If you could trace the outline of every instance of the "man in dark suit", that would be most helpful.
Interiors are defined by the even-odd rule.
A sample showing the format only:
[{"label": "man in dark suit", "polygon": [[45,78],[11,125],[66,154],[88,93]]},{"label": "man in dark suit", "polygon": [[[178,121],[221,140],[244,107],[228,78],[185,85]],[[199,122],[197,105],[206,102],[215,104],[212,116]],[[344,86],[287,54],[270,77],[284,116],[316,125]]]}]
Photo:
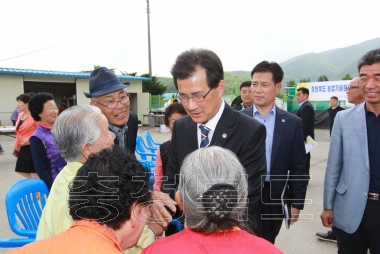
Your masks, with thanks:
[{"label": "man in dark suit", "polygon": [[242,102],[236,105],[232,106],[232,108],[237,110],[240,111],[246,108],[249,108],[253,103],[253,97],[251,93],[251,81],[246,81],[240,84],[240,97]]},{"label": "man in dark suit", "polygon": [[[229,149],[238,156],[248,175],[248,191],[249,205],[248,212],[257,227],[252,225],[255,232],[260,232],[260,214],[259,205],[261,189],[261,176],[266,172],[265,149],[265,126],[253,119],[231,108],[222,98],[225,86],[223,74],[223,67],[220,59],[213,51],[202,49],[192,49],[179,54],[173,66],[171,72],[175,85],[178,90],[178,98],[182,103],[188,115],[181,118],[176,121],[173,128],[170,155],[169,161],[165,175],[167,181],[163,182],[162,190],[174,197],[174,192],[178,184],[178,176],[183,160],[188,154],[201,147],[212,145],[220,146]],[[208,134],[204,134],[204,129],[208,129]]]},{"label": "man in dark suit", "polygon": [[84,93],[87,98],[91,98],[91,105],[99,107],[102,112],[106,117],[108,121],[110,131],[114,133],[116,137],[114,143],[128,150],[133,154],[135,153],[136,140],[138,125],[138,120],[136,114],[130,111],[130,96],[124,89],[130,86],[130,82],[123,84],[116,75],[105,67],[101,67],[96,69],[91,73],[89,81],[89,87],[90,93]]},{"label": "man in dark suit", "polygon": [[[302,119],[303,132],[304,141],[306,144],[307,138],[309,136],[314,139],[315,139],[314,135],[314,131],[315,113],[314,109],[310,102],[308,101],[309,93],[309,89],[308,89],[304,87],[301,87],[297,89],[296,97],[297,101],[299,104],[299,108],[295,114]],[[310,152],[306,154],[306,163],[305,172],[309,179],[310,179],[310,159],[311,157]]]},{"label": "man in dark suit", "polygon": [[292,204],[289,224],[292,224],[298,220],[298,216],[303,206],[306,193],[306,181],[304,173],[306,161],[306,157],[305,148],[303,140],[301,119],[279,108],[275,104],[275,99],[282,86],[282,81],[284,73],[280,66],[274,62],[263,61],[255,66],[251,73],[252,79],[252,83],[251,87],[254,98],[254,105],[240,112],[258,120],[266,126],[266,147],[267,173],[263,178],[263,184],[261,205],[262,221],[262,237],[273,243],[280,230],[284,216],[281,200],[286,198]]}]

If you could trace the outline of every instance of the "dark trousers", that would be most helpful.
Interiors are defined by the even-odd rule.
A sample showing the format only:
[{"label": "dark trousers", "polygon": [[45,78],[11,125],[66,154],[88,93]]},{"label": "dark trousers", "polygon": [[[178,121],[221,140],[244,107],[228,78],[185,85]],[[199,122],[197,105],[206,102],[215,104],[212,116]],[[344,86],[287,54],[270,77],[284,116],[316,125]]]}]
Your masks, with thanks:
[{"label": "dark trousers", "polygon": [[[265,186],[262,190],[262,201],[260,205],[261,215],[262,219],[261,220],[261,237],[262,237],[270,242],[274,244],[275,243],[275,239],[279,232],[281,228],[283,219],[283,215],[280,214],[276,214],[276,212],[273,212],[273,207],[276,206],[281,206],[281,204],[277,205],[271,204],[270,191],[270,186]],[[281,201],[277,200],[275,202],[277,204]]]},{"label": "dark trousers", "polygon": [[353,234],[349,234],[338,228],[336,228],[336,232],[338,249],[338,254],[367,254],[367,250],[369,249],[371,254],[380,254],[380,201],[368,200],[362,220],[357,230]]}]

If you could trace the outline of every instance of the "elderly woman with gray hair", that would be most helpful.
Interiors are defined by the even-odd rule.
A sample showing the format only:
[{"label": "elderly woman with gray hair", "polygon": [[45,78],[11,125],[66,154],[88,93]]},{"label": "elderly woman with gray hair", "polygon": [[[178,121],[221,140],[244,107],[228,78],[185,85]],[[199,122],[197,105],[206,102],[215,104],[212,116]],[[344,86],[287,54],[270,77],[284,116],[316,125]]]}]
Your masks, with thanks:
[{"label": "elderly woman with gray hair", "polygon": [[[66,159],[67,164],[57,176],[54,181],[47,201],[42,214],[38,228],[36,240],[47,238],[58,234],[70,228],[74,221],[67,213],[69,210],[68,195],[70,181],[75,177],[78,171],[91,155],[98,153],[104,149],[109,149],[113,147],[115,136],[109,129],[107,120],[98,107],[83,105],[78,105],[69,108],[61,113],[58,117],[55,123],[52,131],[54,140],[62,155]],[[154,241],[155,237],[155,233],[159,234],[157,226],[156,233],[152,227],[145,226],[141,237],[135,247],[125,252],[133,253],[137,253],[144,247]]]},{"label": "elderly woman with gray hair", "polygon": [[250,233],[247,223],[247,197],[248,185],[246,173],[235,154],[228,150],[217,146],[210,147],[198,149],[186,157],[181,168],[178,190],[176,194],[176,200],[180,208],[184,211],[186,228],[179,233],[158,240],[142,251],[142,253],[264,253],[282,253],[279,249],[269,242]]}]

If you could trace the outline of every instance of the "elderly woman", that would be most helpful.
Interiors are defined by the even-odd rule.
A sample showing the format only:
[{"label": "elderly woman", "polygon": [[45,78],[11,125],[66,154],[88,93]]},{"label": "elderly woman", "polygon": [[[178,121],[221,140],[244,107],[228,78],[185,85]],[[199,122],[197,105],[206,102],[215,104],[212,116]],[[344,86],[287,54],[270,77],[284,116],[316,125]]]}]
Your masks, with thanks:
[{"label": "elderly woman", "polygon": [[181,172],[176,199],[179,206],[185,213],[185,229],[177,234],[158,240],[142,251],[142,253],[277,253],[283,253],[269,242],[241,229],[249,230],[249,226],[245,224],[247,220],[247,197],[248,186],[246,172],[236,156],[228,150],[217,146],[198,149],[186,157],[181,168]]},{"label": "elderly woman", "polygon": [[[58,234],[70,228],[74,221],[66,214],[69,209],[68,197],[69,183],[74,178],[78,171],[91,155],[97,153],[103,149],[112,148],[114,143],[115,136],[108,128],[108,121],[99,108],[93,106],[83,105],[78,105],[69,108],[61,113],[58,117],[55,123],[52,131],[55,142],[65,160],[66,158],[67,164],[58,175],[54,181],[47,201],[42,214],[38,228],[36,239],[38,240],[47,238]],[[156,231],[160,235],[159,227],[151,228],[156,226],[151,224],[152,227],[145,226],[139,241],[134,248],[129,249],[127,253],[138,253],[141,249],[154,241]],[[125,175],[122,177],[131,177]]]},{"label": "elderly woman", "polygon": [[[112,150],[106,148],[97,154],[90,156],[87,161],[78,171],[71,186],[69,196],[69,211],[71,216],[75,221],[68,230],[53,237],[38,241],[9,253],[80,253],[103,254],[120,253],[136,245],[144,228],[145,222],[149,216],[149,210],[147,206],[150,200],[149,183],[143,167],[131,153],[124,151],[118,146],[114,146]],[[135,177],[143,181],[134,181]]]},{"label": "elderly woman", "polygon": [[38,122],[37,122],[30,116],[30,112],[28,108],[28,104],[31,97],[30,93],[25,93],[20,95],[16,98],[17,102],[17,107],[21,112],[18,116],[16,123],[15,134],[16,132],[17,136],[14,144],[13,153],[17,158],[15,169],[16,172],[23,176],[27,178],[38,178],[33,162],[32,157],[29,139],[38,126]]},{"label": "elderly woman", "polygon": [[52,95],[48,93],[38,93],[30,99],[28,107],[31,114],[34,120],[39,122],[38,126],[36,130],[29,139],[31,146],[31,151],[32,153],[34,166],[39,177],[45,182],[49,189],[50,189],[55,178],[67,163],[61,155],[59,150],[54,141],[54,138],[51,132],[58,115],[58,110]]}]

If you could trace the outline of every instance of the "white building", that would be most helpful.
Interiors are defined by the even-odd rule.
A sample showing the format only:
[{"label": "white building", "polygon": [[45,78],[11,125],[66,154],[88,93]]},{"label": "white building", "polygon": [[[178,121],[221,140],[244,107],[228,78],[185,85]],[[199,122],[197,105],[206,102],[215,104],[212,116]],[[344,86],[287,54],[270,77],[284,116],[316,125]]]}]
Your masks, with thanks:
[{"label": "white building", "polygon": [[[64,103],[69,106],[78,104],[85,105],[89,105],[90,100],[84,96],[83,92],[89,92],[89,79],[90,73],[80,72],[73,72],[51,71],[23,69],[5,68],[0,68],[0,115],[1,125],[12,125],[10,117],[16,106],[16,97],[25,92],[35,92],[33,93],[46,92],[51,93],[54,97],[58,108]],[[124,75],[117,75],[123,83],[128,81],[133,84],[126,89],[131,95],[131,111],[135,112],[141,121],[144,114],[149,114],[149,93],[142,93],[142,80],[150,80],[150,78]]]}]

